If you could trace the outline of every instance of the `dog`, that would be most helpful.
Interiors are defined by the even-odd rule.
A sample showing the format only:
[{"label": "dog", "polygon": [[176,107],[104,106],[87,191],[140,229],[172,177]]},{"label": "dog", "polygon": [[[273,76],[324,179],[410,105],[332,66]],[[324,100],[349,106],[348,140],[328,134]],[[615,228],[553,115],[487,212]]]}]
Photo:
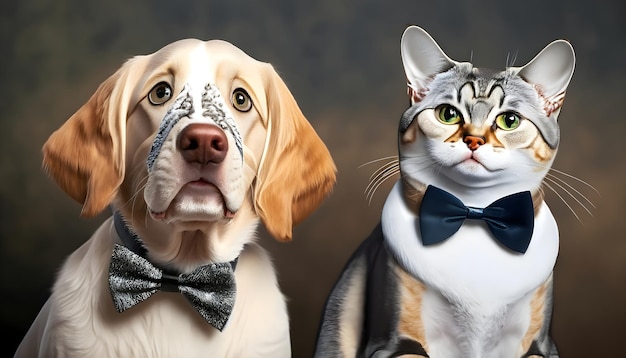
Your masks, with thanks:
[{"label": "dog", "polygon": [[[171,43],[152,54],[132,57],[99,86],[90,99],[48,138],[43,148],[43,167],[66,194],[82,204],[81,216],[90,217],[109,209],[113,213],[82,246],[70,255],[61,268],[48,299],[18,347],[15,357],[159,357],[291,357],[288,311],[268,254],[255,242],[258,225],[262,222],[269,233],[279,241],[291,241],[294,227],[319,207],[331,191],[336,181],[336,167],[328,149],[303,114],[290,91],[271,64],[257,61],[232,44],[221,40],[184,39]],[[140,271],[140,277],[127,282],[128,276]]]}]

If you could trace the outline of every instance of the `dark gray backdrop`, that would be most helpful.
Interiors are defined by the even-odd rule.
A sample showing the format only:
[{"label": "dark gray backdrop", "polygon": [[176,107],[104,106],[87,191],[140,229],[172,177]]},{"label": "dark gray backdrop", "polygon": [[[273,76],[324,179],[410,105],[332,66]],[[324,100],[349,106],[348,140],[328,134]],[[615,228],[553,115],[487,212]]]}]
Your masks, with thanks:
[{"label": "dark gray backdrop", "polygon": [[503,68],[510,53],[521,66],[553,39],[568,38],[577,52],[577,67],[561,114],[562,144],[554,167],[593,184],[600,196],[573,180],[568,181],[597,204],[590,217],[573,199],[568,199],[583,222],[578,220],[554,193],[546,197],[561,227],[561,252],[555,272],[556,302],[553,330],[564,357],[612,357],[619,353],[626,326],[626,248],[623,217],[626,195],[624,158],[624,82],[626,52],[624,44],[626,5],[623,1],[457,1],[447,0],[349,1],[325,0],[307,3],[287,0],[260,1],[152,0],[65,1],[5,0],[0,13],[0,104],[0,270],[0,326],[8,335],[1,355],[10,356],[49,293],[55,273],[67,255],[85,241],[104,218],[79,219],[80,206],[64,195],[42,171],[40,149],[47,136],[85,102],[100,83],[131,55],[151,53],[171,41],[186,37],[227,39],[261,61],[271,62],[281,73],[305,113],[332,152],[338,167],[338,185],[321,209],[295,229],[295,240],[287,245],[273,242],[261,228],[260,241],[275,259],[281,285],[290,303],[294,357],[310,357],[324,299],[350,253],[377,223],[383,201],[392,183],[383,184],[369,204],[363,192],[376,165],[359,167],[372,159],[395,155],[397,122],[407,102],[399,52],[399,39],[407,24],[417,24],[428,30],[452,59],[473,61],[480,66]]}]

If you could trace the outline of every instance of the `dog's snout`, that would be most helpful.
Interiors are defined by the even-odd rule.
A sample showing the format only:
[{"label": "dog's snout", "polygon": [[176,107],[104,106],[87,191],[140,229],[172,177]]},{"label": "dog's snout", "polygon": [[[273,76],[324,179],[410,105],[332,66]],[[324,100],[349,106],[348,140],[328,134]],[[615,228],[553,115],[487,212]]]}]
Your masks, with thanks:
[{"label": "dog's snout", "polygon": [[199,163],[203,165],[211,163],[219,163],[223,161],[228,151],[228,141],[226,136],[222,129],[215,125],[203,123],[194,123],[187,126],[180,134],[178,140],[178,148],[182,154],[183,158],[190,163]]}]

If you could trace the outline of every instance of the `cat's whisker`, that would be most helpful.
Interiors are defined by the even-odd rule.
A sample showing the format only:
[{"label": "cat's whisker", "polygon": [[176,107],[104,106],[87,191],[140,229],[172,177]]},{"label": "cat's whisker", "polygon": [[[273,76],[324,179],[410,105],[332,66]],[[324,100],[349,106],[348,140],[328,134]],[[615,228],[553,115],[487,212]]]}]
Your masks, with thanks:
[{"label": "cat's whisker", "polygon": [[548,169],[548,173],[550,174],[554,177],[556,177],[556,175],[552,174],[552,172],[566,177],[570,179],[572,179],[582,184],[587,187],[593,191],[599,196],[601,196],[600,192],[597,189],[587,182],[573,175],[569,174],[565,172],[549,166],[545,165],[525,163],[518,163],[538,168]]},{"label": "cat's whisker", "polygon": [[366,196],[366,198],[368,202],[370,205],[374,195],[380,186],[386,181],[393,176],[399,172],[394,172],[392,173],[391,173],[385,177],[380,179],[377,183]]},{"label": "cat's whisker", "polygon": [[[581,184],[593,191],[599,196],[600,194],[593,186],[581,179],[565,172],[545,165],[526,163],[519,163],[536,168],[547,169],[547,171],[542,184],[557,196],[569,209],[579,222],[582,222],[581,218],[576,211],[576,205],[572,205],[574,200],[576,204],[586,211],[588,215],[593,216],[592,209],[597,207],[582,190],[572,185],[571,181]],[[546,191],[539,187],[544,195]]]},{"label": "cat's whisker", "polygon": [[568,207],[571,212],[581,224],[583,223],[579,216],[578,215],[569,203],[564,199],[562,195],[557,192],[550,184],[544,181],[543,184],[544,185],[547,187],[559,197],[564,204]]},{"label": "cat's whisker", "polygon": [[554,168],[550,168],[548,172],[555,172],[559,174],[567,177],[577,181],[578,182],[586,186],[592,190],[599,196],[601,196],[600,192],[594,187],[590,184],[583,180],[577,177],[567,173]]},{"label": "cat's whisker", "polygon": [[[596,207],[594,203],[581,192],[570,184],[561,178],[553,174],[549,173],[546,176],[546,180],[557,181],[567,187],[567,188],[575,193],[595,209]],[[571,193],[568,193],[573,197],[575,196]]]},{"label": "cat's whisker", "polygon": [[544,186],[541,186],[537,189],[543,199],[545,196],[545,191],[543,187]]},{"label": "cat's whisker", "polygon": [[399,161],[394,161],[394,162],[386,164],[384,170],[378,170],[378,174],[370,180],[365,192],[368,203],[370,203],[375,193],[380,186],[391,177],[400,172],[399,167]]},{"label": "cat's whisker", "polygon": [[533,167],[547,169],[548,170],[544,179],[544,185],[548,181],[554,185],[548,186],[551,191],[555,192],[563,202],[566,202],[566,197],[557,194],[557,190],[566,193],[568,197],[574,200],[592,216],[594,216],[589,208],[590,205],[594,210],[597,206],[578,188],[577,188],[568,181],[574,180],[575,182],[583,185],[596,193],[596,195],[600,196],[599,191],[592,186],[592,185],[577,177],[557,169],[544,165],[524,163],[525,164]]},{"label": "cat's whisker", "polygon": [[[560,183],[557,181],[551,178],[546,177],[546,179],[545,180],[550,182],[550,183],[555,185],[559,188],[570,197],[574,200],[591,216],[593,216],[592,212],[588,209],[584,203],[576,197],[573,193]],[[563,201],[563,197],[559,196]],[[586,199],[584,196],[582,197]]]},{"label": "cat's whisker", "polygon": [[394,160],[385,164],[375,171],[369,178],[370,182],[371,181],[381,173],[385,171],[387,168],[395,166],[399,166],[399,162],[398,160]]},{"label": "cat's whisker", "polygon": [[411,176],[416,174],[420,172],[423,172],[427,170],[433,170],[429,168],[431,168],[437,166],[440,168],[442,166],[438,163],[432,162],[429,165],[425,166],[421,166],[413,171],[407,170],[409,169],[404,169],[403,173],[406,175]]},{"label": "cat's whisker", "polygon": [[374,163],[386,160],[393,159],[398,160],[398,156],[396,155],[392,156],[389,156],[376,159],[369,161],[358,166],[360,167],[357,168],[361,168],[365,166],[370,165]]},{"label": "cat's whisker", "polygon": [[430,164],[434,164],[429,156],[425,155],[407,155],[402,158],[402,162],[408,165],[409,164],[413,166],[420,167],[422,164],[427,163],[431,163],[427,166],[430,166]]}]

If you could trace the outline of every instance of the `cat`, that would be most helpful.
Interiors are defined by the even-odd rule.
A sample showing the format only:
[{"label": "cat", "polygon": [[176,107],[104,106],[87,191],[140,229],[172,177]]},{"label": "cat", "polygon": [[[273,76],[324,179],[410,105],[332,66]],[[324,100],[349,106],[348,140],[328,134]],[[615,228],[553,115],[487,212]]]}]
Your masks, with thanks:
[{"label": "cat", "polygon": [[[557,120],[575,65],[574,49],[568,41],[558,40],[549,44],[526,65],[494,71],[474,67],[472,63],[455,61],[449,58],[426,31],[416,26],[409,26],[401,37],[401,53],[410,105],[400,119],[398,143],[400,177],[384,202],[380,222],[352,255],[327,298],[318,330],[314,357],[394,357],[402,355],[438,358],[462,357],[469,358],[558,357],[558,351],[550,335],[552,308],[552,275],[559,248],[558,226],[543,198],[542,184],[555,158],[560,138]],[[451,219],[442,217],[448,207],[454,207]],[[513,217],[511,222],[502,222],[507,215]]]}]

